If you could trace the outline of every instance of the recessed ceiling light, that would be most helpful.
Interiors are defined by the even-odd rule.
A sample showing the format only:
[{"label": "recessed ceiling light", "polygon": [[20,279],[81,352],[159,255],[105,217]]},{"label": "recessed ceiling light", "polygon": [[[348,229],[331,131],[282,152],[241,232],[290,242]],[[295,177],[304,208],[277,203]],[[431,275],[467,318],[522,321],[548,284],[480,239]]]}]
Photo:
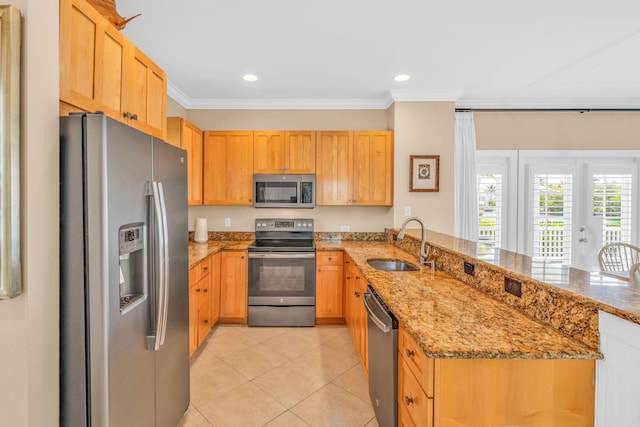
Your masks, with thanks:
[{"label": "recessed ceiling light", "polygon": [[410,79],[410,76],[406,74],[399,74],[394,77],[394,80],[400,82],[406,81]]},{"label": "recessed ceiling light", "polygon": [[258,77],[255,75],[251,74],[247,74],[243,76],[243,79],[246,81],[253,82],[258,80]]}]

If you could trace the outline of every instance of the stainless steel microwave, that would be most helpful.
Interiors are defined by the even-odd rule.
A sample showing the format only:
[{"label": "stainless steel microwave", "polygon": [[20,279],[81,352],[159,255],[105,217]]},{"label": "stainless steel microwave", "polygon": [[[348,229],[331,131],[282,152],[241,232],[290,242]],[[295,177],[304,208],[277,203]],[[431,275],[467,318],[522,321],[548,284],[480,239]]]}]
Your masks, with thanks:
[{"label": "stainless steel microwave", "polygon": [[298,175],[292,174],[254,174],[253,179],[253,205],[257,208],[315,208],[315,175],[311,174]]}]

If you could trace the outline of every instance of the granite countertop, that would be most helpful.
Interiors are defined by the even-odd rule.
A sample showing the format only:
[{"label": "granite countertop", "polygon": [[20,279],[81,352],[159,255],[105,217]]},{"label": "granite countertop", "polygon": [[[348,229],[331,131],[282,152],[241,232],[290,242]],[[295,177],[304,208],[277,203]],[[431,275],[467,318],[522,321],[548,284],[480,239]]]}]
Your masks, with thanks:
[{"label": "granite countertop", "polygon": [[223,250],[247,250],[249,245],[254,242],[251,240],[247,241],[241,240],[208,240],[207,242],[201,243],[197,243],[193,241],[189,241],[188,249],[189,253],[188,255],[189,269],[194,267],[207,257]]},{"label": "granite countertop", "polygon": [[600,352],[562,334],[551,327],[535,321],[516,310],[498,301],[444,273],[423,268],[416,272],[388,272],[377,270],[367,264],[367,260],[373,258],[387,258],[408,261],[417,266],[417,260],[409,254],[392,245],[379,242],[341,241],[316,241],[316,250],[344,250],[352,259],[363,275],[389,307],[403,326],[414,338],[429,358],[511,358],[592,359],[603,358]]},{"label": "granite countertop", "polygon": [[[640,325],[640,286],[624,279],[602,273],[596,270],[592,271],[585,271],[556,263],[534,259],[529,256],[497,248],[491,248],[481,243],[466,240],[428,230],[427,239],[430,245],[437,245],[506,270],[515,278],[531,278],[552,285],[561,292],[566,292],[572,298],[589,304],[598,309],[636,323]],[[408,234],[420,239],[417,230],[407,230]]]}]

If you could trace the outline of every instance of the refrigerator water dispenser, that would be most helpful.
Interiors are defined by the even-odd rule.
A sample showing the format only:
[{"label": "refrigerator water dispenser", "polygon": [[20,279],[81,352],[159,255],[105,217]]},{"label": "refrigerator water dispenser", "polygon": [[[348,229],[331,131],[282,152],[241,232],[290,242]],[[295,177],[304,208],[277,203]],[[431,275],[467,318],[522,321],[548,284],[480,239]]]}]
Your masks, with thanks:
[{"label": "refrigerator water dispenser", "polygon": [[144,223],[125,224],[119,228],[119,282],[120,312],[124,314],[129,311],[145,299],[146,295],[145,256],[144,232],[145,228]]}]

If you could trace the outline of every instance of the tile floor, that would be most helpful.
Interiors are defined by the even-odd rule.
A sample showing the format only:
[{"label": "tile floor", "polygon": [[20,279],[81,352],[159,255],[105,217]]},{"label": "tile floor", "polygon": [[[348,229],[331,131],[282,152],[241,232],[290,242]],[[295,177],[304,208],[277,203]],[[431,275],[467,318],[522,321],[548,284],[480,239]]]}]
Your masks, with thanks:
[{"label": "tile floor", "polygon": [[243,325],[218,325],[191,361],[191,405],[179,423],[179,427],[216,427],[285,426],[378,427],[369,399],[367,383],[352,340],[346,326],[319,326],[312,328],[279,328],[251,327]]}]

